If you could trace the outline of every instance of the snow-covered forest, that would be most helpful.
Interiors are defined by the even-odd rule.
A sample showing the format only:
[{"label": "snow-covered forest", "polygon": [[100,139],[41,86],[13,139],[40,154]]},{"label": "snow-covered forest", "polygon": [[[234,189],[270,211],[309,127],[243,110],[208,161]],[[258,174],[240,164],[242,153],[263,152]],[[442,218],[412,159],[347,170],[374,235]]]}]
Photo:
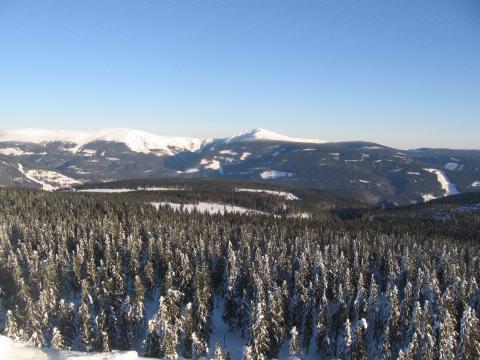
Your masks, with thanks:
[{"label": "snow-covered forest", "polygon": [[0,190],[0,332],[14,340],[27,342],[33,346],[83,352],[136,351],[141,356],[160,358],[266,359],[294,357],[307,359],[480,359],[480,288],[479,215],[467,215],[472,226],[464,229],[455,222],[438,224],[446,231],[436,231],[437,226],[426,226],[422,221],[389,218],[388,223],[331,217],[285,218],[262,215],[184,213],[133,201],[125,197],[100,197],[90,194],[51,193],[22,189]]}]

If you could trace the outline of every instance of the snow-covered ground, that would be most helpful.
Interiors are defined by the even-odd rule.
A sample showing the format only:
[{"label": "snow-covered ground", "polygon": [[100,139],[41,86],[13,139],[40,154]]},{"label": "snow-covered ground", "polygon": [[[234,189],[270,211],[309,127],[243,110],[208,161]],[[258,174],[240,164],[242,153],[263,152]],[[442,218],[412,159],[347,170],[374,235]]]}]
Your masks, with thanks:
[{"label": "snow-covered ground", "polygon": [[432,194],[428,193],[430,194],[424,194],[420,195],[422,196],[424,202],[428,202],[428,201],[436,199],[436,197]]},{"label": "snow-covered ground", "polygon": [[[22,149],[16,148],[2,148],[4,149],[0,149],[0,154],[10,156],[33,155],[35,153],[23,151]],[[41,154],[46,154],[47,153],[43,153]],[[39,155],[41,155],[40,154],[36,154]]]},{"label": "snow-covered ground", "polygon": [[221,170],[221,166],[219,161],[217,160],[212,160],[202,159],[200,163],[200,165],[203,165],[205,169],[217,170]]},{"label": "snow-covered ground", "polygon": [[471,186],[474,187],[480,187],[480,181],[476,181],[472,182]]},{"label": "snow-covered ground", "polygon": [[260,177],[263,179],[275,179],[283,177],[289,177],[293,176],[293,173],[276,170],[266,170],[260,173]]},{"label": "snow-covered ground", "polygon": [[448,178],[443,171],[436,169],[427,168],[423,170],[431,173],[436,175],[438,181],[442,188],[443,192],[445,196],[459,194],[459,192],[455,184],[451,183]]},{"label": "snow-covered ground", "polygon": [[362,179],[357,179],[359,180],[351,180],[351,183],[358,183],[369,184],[370,182],[370,181]]},{"label": "snow-covered ground", "polygon": [[105,193],[120,193],[140,191],[182,191],[187,189],[172,187],[173,188],[165,187],[138,187],[136,188],[100,188],[82,189],[76,190],[79,192]]},{"label": "snow-covered ground", "polygon": [[15,341],[7,337],[0,335],[0,358],[3,360],[124,360],[147,359],[139,357],[137,353],[134,351],[123,352],[115,351],[107,353],[88,353],[72,351],[61,351],[53,349],[44,348],[40,349],[18,341]]},{"label": "snow-covered ground", "polygon": [[197,211],[201,213],[216,214],[223,215],[227,213],[248,214],[268,214],[263,212],[238,206],[206,202],[200,202],[197,204],[183,204],[168,202],[152,202],[151,204],[158,209],[161,207],[169,207],[176,211],[181,211],[183,208],[183,211],[190,212]]},{"label": "snow-covered ground", "polygon": [[18,170],[28,179],[38,184],[42,185],[43,190],[49,191],[53,191],[57,189],[79,184],[81,182],[54,171],[33,169],[34,170],[28,170],[26,171],[21,163],[18,163]]},{"label": "snow-covered ground", "polygon": [[300,198],[293,194],[289,192],[279,191],[260,189],[256,189],[240,188],[236,190],[239,192],[245,192],[262,193],[282,197],[286,199],[287,200],[300,200]]},{"label": "snow-covered ground", "polygon": [[183,171],[179,171],[181,170],[176,171],[178,175],[179,174],[184,174],[195,173],[201,171],[197,168],[189,168],[191,169],[187,169]]},{"label": "snow-covered ground", "polygon": [[223,150],[219,152],[220,154],[225,155],[230,155],[234,156],[238,154],[237,153],[231,150]]},{"label": "snow-covered ground", "polygon": [[240,158],[241,161],[242,159],[242,161],[248,158],[251,154],[250,152],[246,152],[242,153],[242,154]]}]

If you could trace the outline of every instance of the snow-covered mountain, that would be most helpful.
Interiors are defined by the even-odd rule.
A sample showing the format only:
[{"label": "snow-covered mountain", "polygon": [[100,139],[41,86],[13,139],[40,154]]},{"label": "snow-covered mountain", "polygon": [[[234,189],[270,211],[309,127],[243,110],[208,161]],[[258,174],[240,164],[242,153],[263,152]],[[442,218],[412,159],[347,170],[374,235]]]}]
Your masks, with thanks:
[{"label": "snow-covered mountain", "polygon": [[480,190],[480,151],[466,151],[442,149],[420,149],[413,151],[404,151],[369,142],[346,142],[338,143],[315,139],[305,139],[281,135],[265,129],[253,129],[230,137],[207,140],[184,137],[167,137],[130,129],[107,129],[91,131],[65,131],[20,129],[0,131],[0,186],[27,186],[51,190],[85,183],[118,180],[193,177],[214,178],[225,177],[233,179],[282,184],[289,186],[358,191],[369,201],[394,201],[399,203],[418,202],[456,193]]},{"label": "snow-covered mountain", "polygon": [[225,143],[229,143],[251,141],[261,140],[266,141],[276,141],[298,143],[314,143],[318,144],[327,142],[328,141],[317,139],[313,139],[297,138],[278,134],[268,130],[259,128],[257,128],[248,130],[222,140]]},{"label": "snow-covered mountain", "polygon": [[[62,130],[28,129],[0,130],[0,142],[17,143],[46,144],[60,142],[75,145],[67,149],[75,153],[87,145],[97,142],[108,142],[125,144],[132,151],[145,154],[152,153],[159,155],[172,155],[177,152],[198,150],[203,146],[212,142],[214,140],[185,137],[172,137],[162,136],[138,130],[125,128],[112,128],[93,130]],[[298,143],[325,143],[325,140],[296,138],[275,133],[265,129],[256,128],[242,132],[230,137],[217,139],[216,142],[229,143],[252,141],[276,141]],[[17,148],[6,148],[2,153],[17,155],[22,154]]]},{"label": "snow-covered mountain", "polygon": [[204,140],[194,138],[180,137],[171,137],[161,136],[142,131],[123,128],[112,128],[89,131],[61,130],[29,129],[17,129],[0,131],[0,142],[24,143],[43,144],[59,142],[75,145],[68,150],[76,153],[88,144],[94,143],[99,141],[106,142],[120,143],[124,144],[132,151],[145,154],[152,153],[164,155],[172,155],[175,153],[183,151],[193,151],[198,150],[201,146]]}]

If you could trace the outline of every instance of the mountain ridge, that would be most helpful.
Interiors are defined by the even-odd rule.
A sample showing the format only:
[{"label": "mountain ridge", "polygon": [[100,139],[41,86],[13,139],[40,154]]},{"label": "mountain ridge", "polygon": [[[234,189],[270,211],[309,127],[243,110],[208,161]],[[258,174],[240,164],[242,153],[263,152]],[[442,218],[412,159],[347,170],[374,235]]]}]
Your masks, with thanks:
[{"label": "mountain ridge", "polygon": [[480,191],[480,151],[422,149],[403,151],[375,143],[362,141],[342,142],[328,142],[323,140],[296,138],[278,134],[264,129],[254,129],[245,131],[230,137],[204,140],[184,137],[166,137],[131,129],[114,128],[89,131],[66,131],[23,129],[0,131],[0,186],[26,186],[52,190],[73,184],[135,179],[186,178],[225,178],[307,188],[361,192],[369,202],[389,201],[401,204],[424,201],[445,196],[452,192]]}]

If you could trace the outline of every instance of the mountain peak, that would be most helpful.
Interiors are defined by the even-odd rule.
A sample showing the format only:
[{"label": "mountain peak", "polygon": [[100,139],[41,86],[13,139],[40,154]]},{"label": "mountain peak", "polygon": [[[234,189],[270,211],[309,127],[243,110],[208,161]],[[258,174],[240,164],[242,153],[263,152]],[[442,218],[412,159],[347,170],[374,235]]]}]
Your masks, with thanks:
[{"label": "mountain peak", "polygon": [[279,141],[301,143],[325,143],[325,140],[300,138],[292,137],[279,134],[266,129],[260,128],[255,128],[244,131],[226,139],[225,140],[226,143],[261,140],[268,141]]}]

